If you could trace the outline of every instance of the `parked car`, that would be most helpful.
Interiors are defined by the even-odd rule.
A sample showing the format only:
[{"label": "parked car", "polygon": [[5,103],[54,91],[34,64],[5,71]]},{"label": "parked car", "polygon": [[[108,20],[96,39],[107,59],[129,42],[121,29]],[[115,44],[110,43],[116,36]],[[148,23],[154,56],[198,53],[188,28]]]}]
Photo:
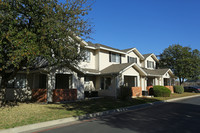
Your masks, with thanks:
[{"label": "parked car", "polygon": [[187,92],[189,92],[200,93],[200,86],[186,86],[185,88],[184,86],[184,91]]}]

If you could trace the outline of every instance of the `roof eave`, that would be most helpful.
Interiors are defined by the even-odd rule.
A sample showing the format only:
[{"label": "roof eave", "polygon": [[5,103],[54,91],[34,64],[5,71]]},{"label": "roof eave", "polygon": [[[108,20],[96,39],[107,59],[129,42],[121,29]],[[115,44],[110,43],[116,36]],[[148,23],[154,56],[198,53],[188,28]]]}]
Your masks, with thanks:
[{"label": "roof eave", "polygon": [[101,47],[101,46],[97,48],[99,49],[105,50],[118,53],[125,55],[126,53],[121,51],[115,50],[109,48]]}]

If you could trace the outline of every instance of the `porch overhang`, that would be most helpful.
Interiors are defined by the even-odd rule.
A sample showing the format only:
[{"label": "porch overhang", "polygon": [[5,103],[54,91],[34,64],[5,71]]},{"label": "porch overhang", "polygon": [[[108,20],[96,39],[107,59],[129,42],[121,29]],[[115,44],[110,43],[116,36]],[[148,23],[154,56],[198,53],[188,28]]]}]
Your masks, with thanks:
[{"label": "porch overhang", "polygon": [[173,73],[171,69],[169,69],[165,74],[162,75],[165,75],[166,73],[170,73],[168,74],[172,77],[170,78],[177,78]]},{"label": "porch overhang", "polygon": [[132,67],[136,70],[138,71],[141,76],[147,76],[147,73],[139,66],[137,65],[139,64],[133,63],[118,73],[123,73],[124,72],[130,68]]}]

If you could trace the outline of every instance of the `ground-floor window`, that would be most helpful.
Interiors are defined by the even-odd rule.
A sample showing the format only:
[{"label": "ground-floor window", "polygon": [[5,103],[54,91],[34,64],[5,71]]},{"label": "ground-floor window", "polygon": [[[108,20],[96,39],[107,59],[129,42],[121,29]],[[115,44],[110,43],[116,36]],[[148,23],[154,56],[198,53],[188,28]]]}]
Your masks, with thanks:
[{"label": "ground-floor window", "polygon": [[70,74],[56,74],[56,82],[55,89],[68,89],[72,88],[72,75]]},{"label": "ground-floor window", "polygon": [[101,89],[104,90],[110,89],[109,88],[111,84],[111,77],[101,77]]},{"label": "ground-floor window", "polygon": [[39,88],[42,89],[46,89],[47,79],[47,75],[45,74],[39,74]]},{"label": "ground-floor window", "polygon": [[171,86],[171,79],[169,78],[164,78],[164,86]]},{"label": "ground-floor window", "polygon": [[147,82],[147,86],[151,86],[155,85],[154,80],[155,82],[155,78],[148,77]]}]

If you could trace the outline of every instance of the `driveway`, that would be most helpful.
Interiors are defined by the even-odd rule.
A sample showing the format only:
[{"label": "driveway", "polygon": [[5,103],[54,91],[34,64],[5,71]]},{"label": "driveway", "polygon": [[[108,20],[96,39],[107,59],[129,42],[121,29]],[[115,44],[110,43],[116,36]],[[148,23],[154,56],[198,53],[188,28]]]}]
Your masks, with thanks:
[{"label": "driveway", "polygon": [[35,132],[48,133],[67,133],[65,132],[72,133],[148,133],[195,133],[200,132],[200,97],[197,97],[184,100],[168,103],[163,104],[154,106],[144,109],[137,110],[100,118],[87,120],[79,122],[75,122],[70,124],[59,125],[59,126],[41,130]]}]

